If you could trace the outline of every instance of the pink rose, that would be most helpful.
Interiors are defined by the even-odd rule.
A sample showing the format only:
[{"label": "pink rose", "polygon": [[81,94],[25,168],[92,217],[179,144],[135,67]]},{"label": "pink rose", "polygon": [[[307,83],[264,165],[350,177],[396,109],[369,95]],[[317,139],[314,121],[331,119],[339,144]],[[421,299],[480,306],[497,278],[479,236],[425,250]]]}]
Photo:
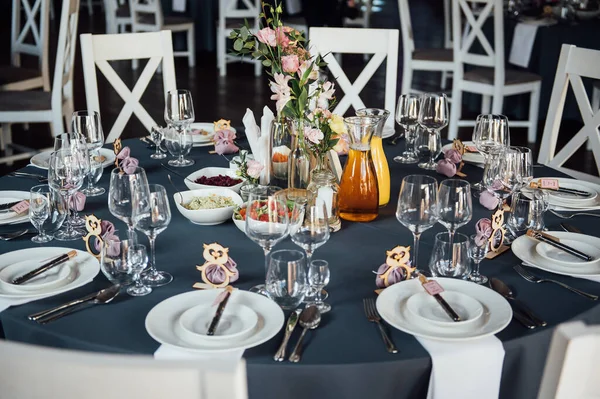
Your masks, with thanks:
[{"label": "pink rose", "polygon": [[79,212],[84,210],[86,199],[86,195],[80,192],[76,192],[75,194],[70,197],[70,209],[75,210]]},{"label": "pink rose", "polygon": [[276,47],[277,44],[276,33],[273,29],[267,27],[262,29],[257,32],[256,36],[259,41],[272,47]]},{"label": "pink rose", "polygon": [[488,209],[492,210],[497,208],[499,201],[499,199],[490,192],[486,190],[480,194],[479,201],[481,205]]},{"label": "pink rose", "polygon": [[456,150],[454,149],[450,149],[444,152],[445,159],[446,159],[456,164],[460,163],[462,161],[462,157],[460,153]]},{"label": "pink rose", "polygon": [[304,130],[304,134],[306,139],[313,143],[317,145],[323,140],[324,136],[323,132],[320,129],[316,128],[309,127],[305,127]]},{"label": "pink rose", "polygon": [[285,27],[278,27],[275,32],[276,36],[276,42],[284,48],[288,47],[290,43],[290,40],[286,33],[286,31]]},{"label": "pink rose", "polygon": [[130,157],[123,159],[120,164],[121,169],[127,174],[131,174],[134,173],[137,168],[139,164],[139,162],[137,159]]},{"label": "pink rose", "polygon": [[130,149],[127,145],[126,147],[123,147],[117,156],[117,159],[122,160],[123,160],[129,157],[130,155]]},{"label": "pink rose", "polygon": [[476,232],[475,243],[479,246],[483,246],[489,239],[492,235],[493,232],[491,219],[485,218],[481,218],[476,224],[475,228]]},{"label": "pink rose", "polygon": [[451,161],[447,159],[443,159],[439,161],[438,162],[436,166],[436,172],[437,172],[444,175],[448,177],[453,177],[456,173],[456,164]]},{"label": "pink rose", "polygon": [[258,179],[264,167],[261,163],[255,160],[249,160],[247,163],[247,173],[250,178],[254,179]]},{"label": "pink rose", "polygon": [[297,55],[286,55],[288,56],[283,56],[281,60],[282,62],[282,67],[284,71],[284,72],[291,73],[296,73],[299,68],[300,65],[299,60]]}]

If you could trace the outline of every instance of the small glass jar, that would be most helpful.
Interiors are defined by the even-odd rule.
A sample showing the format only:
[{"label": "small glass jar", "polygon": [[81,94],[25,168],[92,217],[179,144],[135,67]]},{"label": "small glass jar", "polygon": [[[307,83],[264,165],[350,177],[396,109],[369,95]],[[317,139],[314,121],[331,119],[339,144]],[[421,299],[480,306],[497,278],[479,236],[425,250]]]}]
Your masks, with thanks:
[{"label": "small glass jar", "polygon": [[329,218],[328,220],[331,232],[337,232],[341,227],[341,222],[339,216],[338,196],[339,190],[339,185],[335,176],[328,170],[317,169],[312,171],[310,182],[307,188],[312,198],[320,198],[325,202]]}]

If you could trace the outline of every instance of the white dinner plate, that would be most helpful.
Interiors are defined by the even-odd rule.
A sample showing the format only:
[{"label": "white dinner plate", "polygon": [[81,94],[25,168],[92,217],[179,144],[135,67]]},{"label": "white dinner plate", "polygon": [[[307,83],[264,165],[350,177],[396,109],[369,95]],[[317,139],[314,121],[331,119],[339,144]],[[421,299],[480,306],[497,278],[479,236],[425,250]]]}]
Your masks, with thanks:
[{"label": "white dinner plate", "polygon": [[[213,144],[212,140],[215,133],[214,128],[214,124],[209,122],[205,122],[201,123],[193,123],[189,126],[192,131],[197,130],[204,130],[209,134],[191,134],[194,146],[202,146],[209,145]],[[230,128],[231,131],[236,132],[236,129]]]},{"label": "white dinner plate", "polygon": [[462,280],[447,278],[435,278],[445,290],[460,292],[477,300],[483,306],[483,314],[475,327],[467,330],[446,328],[425,323],[411,315],[406,308],[406,302],[413,295],[425,291],[418,279],[403,281],[386,288],[379,296],[377,300],[377,309],[387,323],[400,330],[413,335],[443,341],[467,341],[495,334],[503,330],[510,322],[512,318],[512,310],[508,302],[501,295],[486,287]]},{"label": "white dinner plate", "polygon": [[[50,156],[53,151],[45,151],[34,155],[30,160],[30,164],[44,170],[48,170]],[[105,160],[101,163],[104,168],[114,164],[116,158],[113,150],[106,148],[101,148],[98,150],[100,155],[105,157]]]},{"label": "white dinner plate", "polygon": [[[35,298],[39,299],[63,293],[88,283],[99,273],[100,269],[98,260],[87,252],[77,250],[77,256],[66,262],[72,271],[71,277],[67,278],[68,284],[32,292],[7,292],[0,285],[0,298],[15,299]],[[70,248],[54,247],[44,247],[40,248],[31,248],[5,253],[0,256],[0,271],[7,267],[20,262],[24,259],[31,260],[31,270],[39,266],[41,262],[50,260],[71,250]]]},{"label": "white dinner plate", "polygon": [[589,243],[578,240],[565,239],[561,239],[560,242],[592,257],[592,261],[586,261],[549,244],[541,242],[536,245],[535,249],[538,255],[550,262],[554,262],[562,266],[569,267],[577,266],[578,267],[584,266],[586,267],[600,262],[600,241],[594,246]]},{"label": "white dinner plate", "polygon": [[53,288],[63,286],[72,281],[76,274],[67,262],[57,266],[21,284],[17,285],[12,283],[14,279],[25,274],[38,266],[44,264],[43,259],[39,259],[36,264],[29,260],[26,260],[7,266],[0,270],[0,291],[10,293],[42,293]]},{"label": "white dinner plate", "polygon": [[[0,191],[0,204],[4,204],[19,201],[30,199],[30,193],[26,191]],[[29,222],[28,212],[20,215],[13,212],[3,212],[0,216],[0,225],[16,224],[19,223]]]},{"label": "white dinner plate", "polygon": [[[538,241],[526,235],[524,235],[514,240],[511,245],[511,249],[516,256],[523,261],[533,266],[543,270],[558,274],[579,277],[596,277],[600,276],[600,260],[589,263],[582,264],[574,262],[571,264],[562,265],[564,264],[555,261],[551,261],[539,255],[536,249]],[[562,240],[575,241],[582,242],[596,248],[600,248],[600,238],[575,233],[554,231],[550,231],[547,233]]]},{"label": "white dinner plate", "polygon": [[389,125],[385,125],[383,129],[382,136],[383,140],[384,139],[391,137],[395,134],[395,129],[394,127]]},{"label": "white dinner plate", "polygon": [[[462,158],[465,162],[477,164],[484,164],[484,157],[481,153],[477,152],[465,152]],[[442,147],[443,152],[453,148],[453,143],[450,143]],[[462,143],[466,146],[470,146],[475,147],[475,144],[471,141],[465,141]]]},{"label": "white dinner plate", "polygon": [[169,298],[161,302],[151,309],[146,318],[145,325],[148,334],[155,340],[160,343],[195,352],[221,352],[254,347],[268,341],[280,331],[284,323],[284,314],[280,307],[273,301],[261,295],[240,290],[233,291],[229,300],[229,304],[245,305],[254,311],[258,316],[258,322],[256,328],[251,335],[240,340],[229,342],[225,345],[206,343],[191,344],[180,339],[175,330],[180,317],[186,310],[201,304],[212,304],[222,289],[211,289],[211,290],[195,291],[180,294]]},{"label": "white dinner plate", "polygon": [[559,187],[570,188],[589,192],[593,195],[589,198],[581,197],[569,196],[548,190],[549,194],[548,199],[551,207],[557,210],[567,210],[571,209],[582,210],[587,209],[589,210],[600,209],[600,185],[568,178],[554,177],[549,177],[553,179],[557,179],[559,183]]},{"label": "white dinner plate", "polygon": [[454,322],[434,298],[434,297],[425,292],[415,294],[409,298],[406,303],[406,307],[410,314],[426,323],[445,328],[461,328],[459,329],[471,328],[477,324],[476,322],[483,316],[483,306],[475,299],[458,291],[444,291],[443,296],[444,300],[448,303],[461,318],[460,322]]}]

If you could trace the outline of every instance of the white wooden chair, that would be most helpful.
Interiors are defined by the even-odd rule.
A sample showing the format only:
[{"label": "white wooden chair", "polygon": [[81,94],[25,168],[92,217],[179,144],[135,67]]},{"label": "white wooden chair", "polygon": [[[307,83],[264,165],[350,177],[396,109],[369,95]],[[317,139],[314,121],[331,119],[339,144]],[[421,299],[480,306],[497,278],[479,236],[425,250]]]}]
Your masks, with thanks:
[{"label": "white wooden chair", "polygon": [[[177,57],[187,57],[189,67],[194,67],[196,58],[195,53],[195,38],[194,19],[189,17],[181,16],[163,16],[162,8],[160,0],[129,0],[132,26],[132,32],[156,32],[164,30],[169,30],[173,32],[186,32],[187,38],[187,51],[182,51],[174,52],[173,55]],[[137,70],[138,60],[132,61],[132,68]]]},{"label": "white wooden chair", "polygon": [[131,15],[128,1],[124,0],[104,0],[104,6],[106,22],[106,33],[111,34],[122,33],[126,32],[128,27],[131,28]]},{"label": "white wooden chair", "polygon": [[233,29],[243,26],[245,19],[249,23],[252,31],[256,33],[259,29],[259,15],[261,12],[261,0],[219,0],[219,14],[217,28],[217,64],[220,76],[227,76],[227,63],[234,62],[246,62],[254,64],[255,76],[261,76],[262,66],[261,61],[251,59],[251,57],[241,57],[230,54],[227,54],[227,41]]},{"label": "white wooden chair", "polygon": [[104,7],[103,0],[84,0],[82,1],[81,2],[81,8],[85,8],[84,7],[88,9],[88,13],[91,17],[93,14],[93,9],[94,5]]},{"label": "white wooden chair", "polygon": [[242,359],[230,369],[216,369],[206,362],[190,360],[156,360],[150,356],[96,353],[44,347],[8,341],[0,340],[0,383],[3,399],[77,399],[135,398],[156,399],[174,398],[183,399],[248,399],[245,361]]},{"label": "white wooden chair", "polygon": [[[538,162],[549,166],[579,179],[600,183],[600,177],[567,168],[563,166],[566,161],[573,156],[578,149],[587,142],[593,151],[597,169],[600,171],[600,134],[598,130],[600,123],[600,109],[592,107],[582,81],[582,77],[600,80],[600,71],[597,67],[600,62],[600,51],[580,48],[572,45],[563,44],[558,64],[557,71],[551,96],[539,154]],[[556,148],[559,135],[559,130],[569,86],[572,88],[584,125],[558,152]]]},{"label": "white wooden chair", "polygon": [[[10,123],[50,123],[52,135],[56,136],[64,132],[63,118],[69,122],[74,109],[73,102],[73,72],[79,11],[79,0],[64,0],[62,6],[55,67],[52,88],[52,92],[26,91],[0,91],[0,122],[2,126],[2,135],[0,139],[0,149],[5,150],[9,147],[19,147],[27,152],[15,155],[10,155],[0,159],[0,163],[10,163],[17,160],[29,158],[35,151],[12,144],[12,135],[10,127]],[[70,123],[67,123],[67,130],[70,130]]]},{"label": "white wooden chair", "polygon": [[[141,104],[140,100],[157,68],[162,64],[162,75],[164,91],[163,101],[168,91],[176,89],[176,84],[171,31],[161,31],[159,32],[133,33],[98,35],[84,34],[80,37],[87,106],[88,110],[101,112],[98,91],[98,85],[96,75],[96,67],[100,70],[109,83],[119,95],[125,103],[114,124],[110,129],[103,129],[110,132],[105,141],[111,143],[121,135],[127,123],[134,113],[148,131],[157,124]],[[109,63],[109,61],[143,59],[149,60],[132,90],[128,88]]]},{"label": "white wooden chair", "polygon": [[[11,50],[11,66],[0,66],[0,90],[27,90],[41,88],[45,91],[50,91],[50,78],[48,60],[49,18],[49,0],[12,0]],[[38,68],[21,67],[21,55],[28,55],[38,58]],[[24,11],[25,19],[21,18]]]},{"label": "white wooden chair", "polygon": [[[461,116],[462,106],[462,92],[469,92],[483,95],[481,113],[485,114],[490,113],[501,114],[505,96],[530,93],[530,102],[529,117],[527,121],[511,121],[511,127],[528,127],[528,142],[535,143],[538,120],[538,114],[541,85],[541,76],[529,72],[509,69],[505,68],[504,41],[503,0],[453,0],[452,4],[453,8],[452,17],[455,68],[453,75],[452,107],[450,117],[448,139],[452,140],[457,137],[458,128],[464,126],[474,126],[475,121],[462,120]],[[481,28],[489,16],[493,17],[494,32],[493,37],[493,47]],[[483,49],[483,54],[472,51],[473,44],[478,42]],[[470,3],[478,3],[484,7],[474,12]],[[465,65],[474,66],[471,70],[465,70]],[[461,29],[465,25],[466,34],[462,34]],[[464,17],[465,24],[461,23]]]},{"label": "white wooden chair", "polygon": [[600,361],[600,325],[587,326],[580,320],[559,325],[554,331],[537,399],[587,399],[598,398],[600,390]]},{"label": "white wooden chair", "polygon": [[[359,95],[382,63],[386,61],[386,69],[384,103],[383,107],[391,112],[395,112],[398,49],[399,31],[394,29],[329,28],[310,28],[311,55],[320,54],[326,62],[339,87],[344,93],[343,97],[338,98],[338,103],[333,112],[343,116],[351,106],[356,110],[366,106]],[[335,53],[374,54],[353,84],[343,71],[334,55]],[[386,125],[394,128],[394,118],[388,118]],[[371,108],[377,105],[370,104]]]},{"label": "white wooden chair", "polygon": [[[401,29],[402,34],[403,58],[402,93],[419,92],[420,91],[412,88],[413,71],[435,71],[448,72],[453,71],[454,67],[453,56],[453,50],[445,48],[415,48],[410,12],[408,0],[398,0]],[[441,82],[445,82],[444,75]]]},{"label": "white wooden chair", "polygon": [[373,2],[373,0],[356,0],[356,6],[359,11],[358,17],[352,19],[345,17],[343,23],[345,27],[352,27],[369,28]]}]

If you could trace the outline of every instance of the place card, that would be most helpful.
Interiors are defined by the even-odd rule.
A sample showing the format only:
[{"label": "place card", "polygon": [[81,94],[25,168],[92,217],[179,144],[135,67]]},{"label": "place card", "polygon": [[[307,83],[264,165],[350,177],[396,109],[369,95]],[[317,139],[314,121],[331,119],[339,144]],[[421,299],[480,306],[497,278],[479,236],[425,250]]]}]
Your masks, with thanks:
[{"label": "place card", "polygon": [[13,212],[19,214],[23,214],[27,212],[30,206],[29,201],[27,200],[23,200],[18,203],[10,208],[8,209]]},{"label": "place card", "polygon": [[444,290],[443,288],[438,282],[434,280],[431,280],[421,285],[425,289],[427,293],[433,296],[441,293],[445,291]]},{"label": "place card", "polygon": [[236,263],[229,255],[229,249],[215,242],[210,244],[203,244],[204,249],[203,254],[205,261],[204,265],[197,265],[196,267],[201,273],[202,281],[206,284],[196,283],[192,287],[197,289],[218,288],[222,288],[238,280],[239,276]]},{"label": "place card", "polygon": [[540,188],[545,189],[558,190],[559,188],[559,182],[557,179],[547,178],[543,178],[539,180],[538,184]]}]

